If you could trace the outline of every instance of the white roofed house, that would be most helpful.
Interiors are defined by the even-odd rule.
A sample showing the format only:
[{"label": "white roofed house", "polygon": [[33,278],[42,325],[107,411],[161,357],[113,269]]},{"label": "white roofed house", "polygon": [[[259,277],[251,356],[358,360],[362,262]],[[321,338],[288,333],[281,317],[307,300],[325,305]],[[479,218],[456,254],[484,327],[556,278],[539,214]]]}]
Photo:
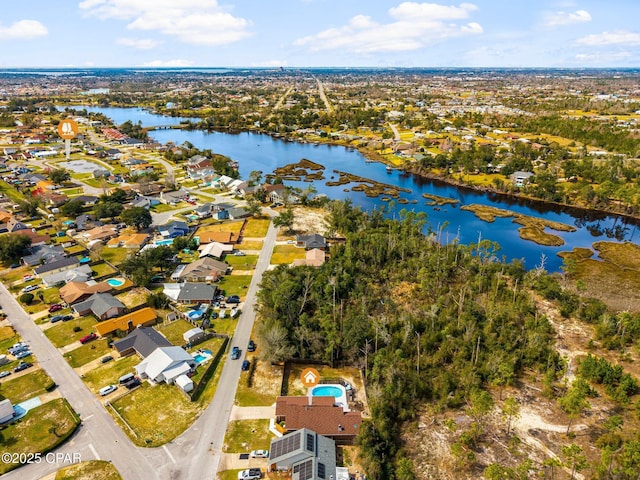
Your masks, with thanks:
[{"label": "white roofed house", "polygon": [[196,362],[193,356],[180,347],[174,346],[172,347],[161,347],[157,348],[139,364],[135,368],[136,372],[141,378],[149,380],[154,383],[160,383],[165,382],[171,385],[180,375],[184,375],[193,371],[196,366]]}]

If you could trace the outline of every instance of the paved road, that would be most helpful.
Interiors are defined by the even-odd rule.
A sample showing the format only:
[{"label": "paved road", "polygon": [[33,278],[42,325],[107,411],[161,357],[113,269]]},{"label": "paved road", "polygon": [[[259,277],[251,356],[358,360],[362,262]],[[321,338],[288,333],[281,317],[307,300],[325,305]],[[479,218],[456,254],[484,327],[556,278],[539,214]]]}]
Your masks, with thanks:
[{"label": "paved road", "polygon": [[396,125],[389,123],[389,125],[394,134],[394,140],[395,142],[399,142],[401,139],[401,137]]},{"label": "paved road", "polygon": [[[80,453],[82,460],[92,460],[97,458],[111,460],[124,478],[133,480],[146,479],[161,479],[166,477],[156,475],[154,467],[143,453],[142,449],[134,447],[124,433],[115,423],[97,398],[84,384],[76,373],[68,364],[59,352],[49,341],[40,329],[23,310],[4,285],[0,284],[0,302],[14,328],[30,346],[41,366],[58,386],[60,392],[80,415],[82,424],[74,436],[55,452],[70,453]],[[22,467],[2,476],[3,479],[12,480],[38,479],[47,474],[64,466],[44,463]]]},{"label": "paved road", "polygon": [[[79,430],[71,439],[55,451],[63,453],[80,453],[82,460],[100,459],[111,460],[125,480],[166,480],[204,480],[215,479],[221,461],[224,436],[231,412],[247,344],[254,324],[256,295],[264,272],[268,268],[278,230],[271,223],[250,285],[231,346],[238,345],[243,351],[240,360],[225,362],[214,398],[205,411],[187,431],[173,441],[162,447],[150,449],[136,448],[116,424],[98,399],[91,393],[78,376],[6,289],[4,285],[0,284],[0,301],[14,328],[31,347],[41,365],[59,386],[60,392],[80,415],[83,421]],[[36,480],[64,466],[42,463],[22,467],[3,476],[3,480]],[[267,214],[274,216],[275,212],[269,209],[264,209]]]}]

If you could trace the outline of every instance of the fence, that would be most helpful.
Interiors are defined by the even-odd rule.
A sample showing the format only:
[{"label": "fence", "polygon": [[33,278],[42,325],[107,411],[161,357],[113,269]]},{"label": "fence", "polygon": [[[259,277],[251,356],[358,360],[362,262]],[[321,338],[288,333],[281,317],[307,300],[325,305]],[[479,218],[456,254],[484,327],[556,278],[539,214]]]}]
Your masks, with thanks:
[{"label": "fence", "polygon": [[220,361],[222,357],[225,353],[229,342],[229,337],[226,337],[223,342],[216,355],[212,360],[209,365],[202,378],[192,392],[190,392],[191,401],[197,401],[200,396],[206,387],[208,382],[214,374]]}]

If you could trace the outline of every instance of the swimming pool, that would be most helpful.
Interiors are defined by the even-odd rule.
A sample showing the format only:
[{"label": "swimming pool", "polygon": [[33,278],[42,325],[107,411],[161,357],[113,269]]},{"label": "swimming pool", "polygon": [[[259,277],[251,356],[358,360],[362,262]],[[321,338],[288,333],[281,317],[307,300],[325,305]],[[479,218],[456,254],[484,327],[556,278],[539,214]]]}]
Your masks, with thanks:
[{"label": "swimming pool", "polygon": [[312,387],[309,392],[309,396],[335,397],[335,404],[343,407],[343,410],[346,412],[350,411],[348,404],[345,387],[339,384],[323,384]]},{"label": "swimming pool", "polygon": [[123,279],[117,278],[111,278],[106,281],[110,286],[115,287],[119,287],[123,285],[125,283]]},{"label": "swimming pool", "polygon": [[192,310],[188,312],[187,315],[190,319],[195,320],[202,318],[204,311],[196,310]]},{"label": "swimming pool", "polygon": [[196,363],[200,364],[205,362],[211,359],[212,358],[212,354],[211,350],[205,349],[201,349],[196,352],[196,353],[192,355]]},{"label": "swimming pool", "polygon": [[172,245],[174,241],[174,239],[161,239],[163,240],[158,240],[154,242],[155,244],[161,246]]}]

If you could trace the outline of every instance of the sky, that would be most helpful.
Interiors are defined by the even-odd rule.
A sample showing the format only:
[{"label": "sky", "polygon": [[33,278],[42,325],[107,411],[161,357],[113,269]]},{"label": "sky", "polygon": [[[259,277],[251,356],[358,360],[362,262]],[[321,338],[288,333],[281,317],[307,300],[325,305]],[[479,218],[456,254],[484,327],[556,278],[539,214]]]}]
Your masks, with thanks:
[{"label": "sky", "polygon": [[387,67],[548,67],[553,68],[640,67],[640,0],[478,0],[460,3],[383,0],[43,0],[12,1],[4,0],[0,12],[0,67]]}]

